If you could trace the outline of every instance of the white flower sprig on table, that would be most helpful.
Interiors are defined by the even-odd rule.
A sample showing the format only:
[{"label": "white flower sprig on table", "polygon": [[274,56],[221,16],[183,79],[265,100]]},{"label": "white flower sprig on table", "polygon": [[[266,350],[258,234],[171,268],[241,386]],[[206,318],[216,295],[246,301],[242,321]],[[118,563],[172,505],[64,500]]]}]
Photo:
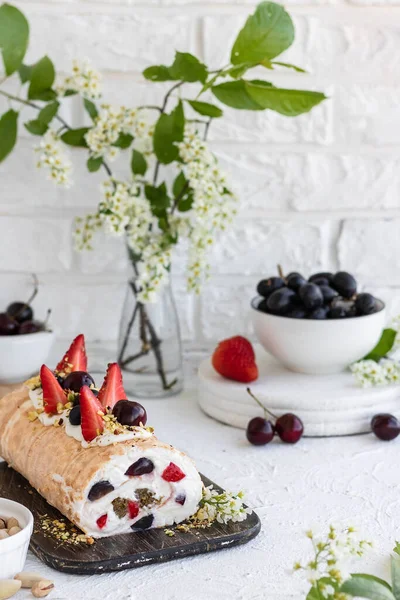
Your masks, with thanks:
[{"label": "white flower sprig on table", "polygon": [[350,369],[354,376],[356,383],[363,388],[393,384],[398,384],[400,381],[400,363],[397,355],[400,348],[400,316],[393,318],[389,327],[383,331],[381,338],[376,346],[366,358],[351,365]]},{"label": "white flower sprig on table", "polygon": [[243,504],[244,493],[241,491],[235,495],[226,491],[220,493],[211,485],[203,488],[203,496],[200,502],[199,508],[197,512],[192,518],[193,521],[212,523],[214,521],[221,523],[228,523],[229,521],[238,522],[244,521],[252,511]]},{"label": "white flower sprig on table", "polygon": [[307,598],[333,600],[346,600],[352,597],[342,591],[343,584],[350,578],[347,562],[351,558],[363,556],[364,552],[372,546],[371,542],[359,538],[352,526],[339,531],[331,524],[328,534],[322,537],[315,535],[311,530],[306,533],[312,544],[314,556],[310,561],[294,563],[294,571],[304,571],[307,575],[307,580],[312,586]]}]

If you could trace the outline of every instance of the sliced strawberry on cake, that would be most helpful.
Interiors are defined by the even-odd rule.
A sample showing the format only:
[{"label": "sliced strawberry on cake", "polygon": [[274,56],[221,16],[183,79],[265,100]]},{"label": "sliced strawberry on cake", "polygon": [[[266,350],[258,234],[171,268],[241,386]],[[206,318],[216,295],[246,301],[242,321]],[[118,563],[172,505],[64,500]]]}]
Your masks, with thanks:
[{"label": "sliced strawberry on cake", "polygon": [[104,422],[102,416],[105,414],[103,408],[98,399],[90,389],[88,386],[83,386],[80,391],[81,426],[83,436],[86,442],[90,442],[102,433],[104,429]]},{"label": "sliced strawberry on cake", "polygon": [[245,338],[241,336],[235,336],[219,343],[212,357],[212,365],[217,372],[224,377],[230,379],[244,383],[248,383],[258,378],[258,368],[255,359],[255,354],[251,343]]},{"label": "sliced strawberry on cake", "polygon": [[57,408],[59,404],[64,405],[67,401],[66,393],[62,388],[52,371],[45,365],[42,365],[40,372],[40,376],[43,393],[43,401],[44,411],[49,414],[57,414]]},{"label": "sliced strawberry on cake", "polygon": [[65,375],[75,371],[87,371],[87,360],[84,335],[80,333],[74,340],[62,359],[58,364],[55,370],[57,373]]},{"label": "sliced strawberry on cake", "polygon": [[107,372],[103,383],[98,395],[98,400],[104,408],[108,407],[112,409],[116,403],[120,400],[126,399],[126,394],[123,385],[121,369],[117,363],[110,363],[108,366]]}]

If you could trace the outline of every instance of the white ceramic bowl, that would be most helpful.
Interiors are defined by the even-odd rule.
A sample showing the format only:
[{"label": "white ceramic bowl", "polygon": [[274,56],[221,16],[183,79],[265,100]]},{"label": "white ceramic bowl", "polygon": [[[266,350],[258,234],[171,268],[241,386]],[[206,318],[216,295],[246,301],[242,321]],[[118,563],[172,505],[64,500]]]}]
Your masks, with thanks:
[{"label": "white ceramic bowl", "polygon": [[29,334],[6,336],[0,336],[0,382],[5,384],[22,382],[32,376],[38,373],[41,366],[47,360],[54,338],[54,332],[45,331]]},{"label": "white ceramic bowl", "polygon": [[5,539],[0,540],[0,580],[12,578],[18,573],[23,571],[30,540],[33,529],[33,517],[31,512],[24,506],[16,502],[2,498],[0,498],[0,517],[15,517],[18,521],[22,530],[18,533]]},{"label": "white ceramic bowl", "polygon": [[385,324],[385,304],[379,300],[381,307],[379,311],[371,315],[341,319],[323,320],[299,319],[273,315],[259,311],[257,307],[261,298],[257,298],[252,301],[252,318],[255,334],[265,350],[271,354],[286,367],[292,371],[311,374],[328,374],[341,372],[354,362],[361,359],[373,349],[379,340]]}]

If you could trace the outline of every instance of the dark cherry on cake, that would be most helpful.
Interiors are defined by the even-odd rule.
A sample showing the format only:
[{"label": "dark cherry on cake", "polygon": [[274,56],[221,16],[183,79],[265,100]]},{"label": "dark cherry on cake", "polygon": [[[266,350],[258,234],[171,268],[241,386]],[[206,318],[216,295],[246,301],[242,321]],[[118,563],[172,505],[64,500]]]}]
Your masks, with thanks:
[{"label": "dark cherry on cake", "polygon": [[308,280],[300,273],[294,271],[285,276],[282,269],[278,267],[279,276],[262,279],[257,285],[257,293],[261,298],[256,308],[260,311],[274,315],[297,319],[321,320],[350,318],[370,315],[381,310],[382,304],[370,293],[358,293],[356,280],[349,272],[341,271],[336,273],[326,272],[319,272],[310,276]]}]

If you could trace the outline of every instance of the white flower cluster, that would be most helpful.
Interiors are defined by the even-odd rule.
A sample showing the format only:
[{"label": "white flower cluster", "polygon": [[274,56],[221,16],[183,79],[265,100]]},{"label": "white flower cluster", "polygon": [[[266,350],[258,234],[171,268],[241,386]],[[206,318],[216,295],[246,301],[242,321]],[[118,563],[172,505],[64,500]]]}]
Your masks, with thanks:
[{"label": "white flower cluster", "polygon": [[192,124],[185,127],[184,139],[179,145],[179,151],[180,157],[184,163],[184,174],[193,192],[193,203],[189,218],[190,228],[190,242],[188,264],[188,289],[199,293],[202,281],[208,275],[209,267],[207,259],[207,253],[214,242],[215,234],[220,231],[224,231],[237,212],[236,205],[237,199],[226,187],[226,180],[224,174],[220,171],[216,159],[198,133]]},{"label": "white flower cluster", "polygon": [[395,384],[400,382],[400,363],[394,360],[383,358],[378,363],[373,360],[362,360],[354,364],[350,367],[353,374],[358,385],[364,388],[376,386],[382,386],[390,384]]},{"label": "white flower cluster", "polygon": [[79,62],[75,60],[73,62],[72,75],[67,76],[56,86],[56,90],[59,95],[63,96],[66,92],[71,91],[79,93],[85,98],[93,100],[98,99],[101,95],[101,74],[91,67],[90,61]]},{"label": "white flower cluster", "polygon": [[365,550],[373,546],[370,542],[359,538],[353,526],[340,531],[331,525],[327,537],[316,537],[312,531],[308,531],[306,534],[313,544],[314,558],[306,563],[297,562],[294,566],[294,571],[306,571],[308,582],[318,591],[319,595],[329,600],[346,600],[351,598],[338,589],[350,576],[348,560],[363,556]]},{"label": "white flower cluster", "polygon": [[237,522],[244,521],[252,511],[243,505],[244,492],[240,492],[236,495],[226,491],[221,493],[216,490],[211,485],[203,488],[203,495],[198,512],[194,516],[192,520],[202,522],[212,522],[216,520],[220,523],[226,523],[230,521]]},{"label": "white flower cluster", "polygon": [[69,157],[64,150],[64,147],[59,138],[54,130],[49,129],[42,138],[38,146],[35,147],[35,151],[40,155],[37,164],[37,168],[47,168],[49,172],[48,178],[57,184],[64,187],[70,187],[72,184],[70,177],[72,170],[72,164]]},{"label": "white flower cluster", "polygon": [[394,341],[393,347],[391,352],[395,352],[396,350],[400,350],[400,314],[392,319],[392,321],[389,327],[393,329],[397,332],[396,337]]},{"label": "white flower cluster", "polygon": [[135,149],[145,154],[149,154],[152,150],[152,139],[154,131],[154,126],[147,120],[147,111],[143,109],[129,109],[125,107],[113,107],[107,104],[103,104],[101,108],[101,112],[95,120],[94,126],[90,128],[85,137],[92,157],[101,157],[111,160],[117,157],[119,150],[114,145],[121,134],[127,134],[132,135],[135,140]]}]

